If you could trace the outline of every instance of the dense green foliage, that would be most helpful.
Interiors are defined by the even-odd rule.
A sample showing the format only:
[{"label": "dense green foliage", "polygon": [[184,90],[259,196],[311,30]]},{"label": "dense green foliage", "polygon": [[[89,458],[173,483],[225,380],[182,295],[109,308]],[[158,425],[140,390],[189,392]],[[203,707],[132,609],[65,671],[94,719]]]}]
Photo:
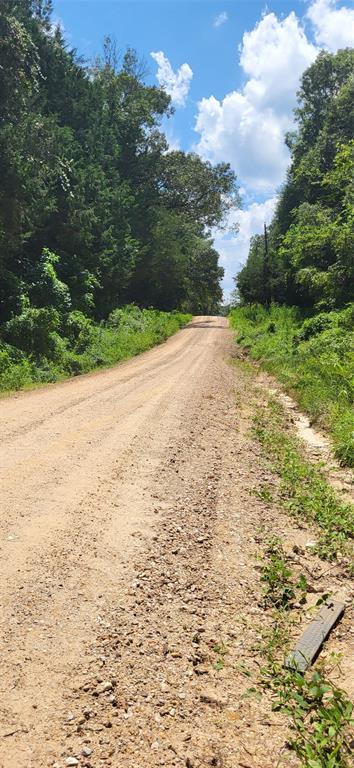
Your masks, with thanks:
[{"label": "dense green foliage", "polygon": [[94,323],[81,312],[77,310],[67,313],[63,325],[57,311],[52,308],[30,308],[6,323],[3,330],[4,341],[0,343],[0,391],[9,391],[43,383],[53,382],[100,367],[106,367],[133,356],[165,340],[189,321],[190,315],[174,312],[169,313],[146,309],[140,310],[137,306],[129,305],[111,312],[106,322]]},{"label": "dense green foliage", "polygon": [[121,55],[112,39],[105,39],[103,57],[86,66],[66,44],[59,27],[54,30],[51,18],[51,0],[1,0],[0,19],[0,339],[27,354],[44,355],[53,360],[59,344],[68,346],[63,336],[73,312],[97,322],[107,319],[115,308],[131,303],[164,311],[215,312],[222,298],[220,282],[223,273],[210,234],[213,227],[220,225],[230,208],[239,204],[235,176],[227,164],[212,165],[193,153],[171,152],[159,126],[162,118],[171,114],[170,99],[165,90],[145,85],[143,68],[132,49]]},{"label": "dense green foliage", "polygon": [[247,263],[236,278],[239,307],[232,314],[232,323],[238,331],[243,344],[249,347],[253,357],[278,376],[312,418],[332,431],[337,455],[342,462],[354,466],[354,304],[354,218],[354,49],[345,49],[334,55],[322,52],[312,66],[304,73],[298,95],[299,104],[295,112],[297,130],[286,138],[291,154],[291,163],[268,234],[267,249],[264,235],[253,236]]},{"label": "dense green foliage", "polygon": [[344,463],[354,467],[354,304],[343,310],[317,314],[303,321],[299,309],[275,305],[268,308],[257,305],[236,308],[230,314],[231,325],[237,330],[239,342],[250,349],[251,356],[260,362],[270,372],[277,375],[280,380],[316,422],[332,431],[337,456]]},{"label": "dense green foliage", "polygon": [[298,107],[295,111],[296,130],[286,138],[291,154],[291,163],[269,231],[267,255],[263,234],[253,237],[247,262],[236,279],[239,296],[242,302],[268,304],[273,301],[313,309],[331,309],[343,306],[354,298],[354,49],[346,49],[334,54],[322,52],[312,66],[304,73],[298,95]]}]

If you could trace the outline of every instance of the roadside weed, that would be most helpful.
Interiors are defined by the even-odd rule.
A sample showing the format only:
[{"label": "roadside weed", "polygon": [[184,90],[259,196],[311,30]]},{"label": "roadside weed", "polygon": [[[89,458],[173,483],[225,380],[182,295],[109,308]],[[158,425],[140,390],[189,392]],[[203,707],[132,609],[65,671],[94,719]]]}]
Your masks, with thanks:
[{"label": "roadside weed", "polygon": [[[266,585],[264,590],[265,604],[280,609],[288,610],[298,598],[303,599],[306,592],[307,583],[305,577],[302,575],[298,583],[294,582],[294,575],[292,569],[288,566],[280,540],[274,536],[269,542],[265,554],[266,561],[261,570],[261,579]],[[302,595],[298,597],[297,592],[299,587]]]},{"label": "roadside weed", "polygon": [[302,675],[298,672],[285,669],[284,662],[289,646],[290,630],[293,622],[290,614],[282,609],[275,609],[273,616],[272,630],[264,636],[264,643],[262,651],[267,663],[261,670],[260,687],[269,691],[272,699],[272,709],[289,716],[290,720],[291,735],[287,742],[287,747],[296,754],[303,768],[349,768],[350,752],[350,729],[352,724],[353,706],[345,692],[331,682],[328,675],[339,662],[338,657],[331,656],[326,663],[327,670],[323,665]]},{"label": "roadside weed", "polygon": [[271,461],[272,467],[280,477],[279,500],[288,512],[300,521],[302,519],[318,525],[320,529],[320,535],[316,550],[322,559],[334,561],[339,558],[347,560],[349,571],[352,552],[352,541],[354,537],[354,508],[352,504],[341,501],[332,487],[328,484],[321,467],[312,465],[302,454],[300,442],[286,431],[282,409],[279,403],[270,400],[266,408],[258,411],[254,418],[254,433]]},{"label": "roadside weed", "polygon": [[225,657],[228,652],[226,645],[222,642],[214,644],[213,649],[214,653],[217,654],[217,658],[214,664],[214,668],[217,672],[223,669],[225,665]]},{"label": "roadside weed", "polygon": [[258,305],[238,307],[232,310],[230,316],[230,324],[237,334],[237,341],[257,364],[276,376],[287,390],[310,416],[312,421],[329,430],[332,436],[336,455],[341,463],[354,467],[354,426],[353,347],[354,343],[353,304],[342,310],[325,313],[305,319],[297,308],[273,305],[268,309]]},{"label": "roadside weed", "polygon": [[254,495],[258,498],[266,503],[272,503],[273,501],[273,495],[270,484],[264,483],[257,488],[253,491]]},{"label": "roadside weed", "polygon": [[271,687],[274,694],[273,705],[273,710],[282,712],[290,716],[293,735],[288,741],[289,748],[293,750],[305,768],[346,768],[349,764],[350,749],[348,731],[350,725],[352,725],[353,706],[344,691],[332,684],[319,670],[304,676],[295,672],[285,672],[279,669],[279,674],[272,677]]}]

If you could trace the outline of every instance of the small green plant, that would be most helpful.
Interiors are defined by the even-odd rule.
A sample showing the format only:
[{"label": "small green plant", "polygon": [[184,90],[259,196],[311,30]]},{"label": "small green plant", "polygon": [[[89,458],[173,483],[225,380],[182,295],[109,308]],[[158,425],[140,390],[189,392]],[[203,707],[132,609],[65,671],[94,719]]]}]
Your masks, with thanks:
[{"label": "small green plant", "polygon": [[252,699],[259,700],[263,697],[262,696],[260,692],[256,687],[252,686],[246,689],[246,690],[240,697],[241,700]]},{"label": "small green plant", "polygon": [[268,484],[264,483],[254,490],[254,495],[266,503],[272,503],[273,501],[273,494],[271,488]]},{"label": "small green plant", "polygon": [[353,706],[344,691],[334,685],[319,671],[314,671],[308,675],[303,676],[295,672],[286,672],[282,670],[277,677],[273,678],[272,687],[275,697],[273,703],[273,710],[284,712],[290,716],[294,735],[288,740],[288,745],[295,753],[305,768],[349,768],[349,756],[350,752],[348,731],[352,722]]},{"label": "small green plant", "polygon": [[225,657],[228,652],[226,645],[222,642],[216,643],[213,647],[213,651],[217,654],[217,658],[214,664],[214,668],[218,671],[222,670],[225,665]]},{"label": "small green plant", "polygon": [[248,678],[252,677],[252,674],[250,670],[244,662],[240,662],[239,664],[234,667],[243,675]]},{"label": "small green plant", "polygon": [[306,598],[307,584],[306,577],[302,574],[297,582],[294,578],[294,573],[287,563],[280,539],[274,537],[269,541],[267,549],[265,553],[266,561],[262,569],[261,575],[261,579],[266,585],[264,590],[265,604],[280,609],[289,610],[293,605],[296,600],[304,602]]}]

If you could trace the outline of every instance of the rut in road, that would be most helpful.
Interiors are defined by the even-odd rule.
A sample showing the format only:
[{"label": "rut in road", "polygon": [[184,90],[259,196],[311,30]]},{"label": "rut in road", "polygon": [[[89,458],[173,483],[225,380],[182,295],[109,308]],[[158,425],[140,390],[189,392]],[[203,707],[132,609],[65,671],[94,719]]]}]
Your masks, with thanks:
[{"label": "rut in road", "polygon": [[159,766],[249,768],[297,765],[286,750],[286,718],[271,712],[269,701],[246,696],[250,681],[244,665],[256,673],[260,624],[269,622],[260,606],[260,585],[255,566],[261,530],[282,527],[293,542],[298,534],[280,512],[276,520],[252,491],[266,478],[258,446],[249,434],[247,412],[251,383],[233,370],[228,361],[234,345],[225,319],[199,318],[163,345],[114,369],[0,401],[0,414],[3,438],[0,459],[3,500],[1,523],[2,657],[0,767],[5,768],[63,767],[67,765],[148,768]]}]

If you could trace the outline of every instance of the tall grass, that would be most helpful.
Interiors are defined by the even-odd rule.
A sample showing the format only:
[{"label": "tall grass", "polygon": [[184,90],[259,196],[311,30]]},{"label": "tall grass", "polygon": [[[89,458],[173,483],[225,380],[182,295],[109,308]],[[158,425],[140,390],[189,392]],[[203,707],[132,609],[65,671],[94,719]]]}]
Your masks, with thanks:
[{"label": "tall grass", "polygon": [[56,332],[50,333],[47,354],[27,351],[28,345],[28,337],[21,350],[21,334],[16,345],[0,340],[0,391],[5,392],[26,388],[43,383],[54,382],[99,368],[108,367],[138,354],[162,342],[177,331],[191,319],[191,315],[175,312],[162,312],[151,309],[141,310],[133,304],[113,312],[105,323],[95,324],[79,312],[73,312],[62,322],[61,333]]},{"label": "tall grass", "polygon": [[354,467],[354,303],[342,311],[325,313],[303,320],[298,310],[292,307],[273,306],[269,309],[256,305],[237,308],[230,313],[230,323],[237,333],[237,341],[248,350],[252,358],[258,361],[268,371],[275,375],[309,415],[314,423],[330,431],[332,436],[336,455],[343,464]]},{"label": "tall grass", "polygon": [[292,435],[287,432],[283,409],[277,402],[271,399],[267,406],[263,406],[254,416],[254,432],[273,468],[281,479],[279,490],[279,500],[288,512],[299,520],[306,519],[311,523],[316,522],[321,532],[316,551],[323,559],[334,560],[340,555],[348,560],[349,572],[353,572],[354,505],[342,501],[327,480],[321,468],[308,462],[302,453],[299,441]]}]

